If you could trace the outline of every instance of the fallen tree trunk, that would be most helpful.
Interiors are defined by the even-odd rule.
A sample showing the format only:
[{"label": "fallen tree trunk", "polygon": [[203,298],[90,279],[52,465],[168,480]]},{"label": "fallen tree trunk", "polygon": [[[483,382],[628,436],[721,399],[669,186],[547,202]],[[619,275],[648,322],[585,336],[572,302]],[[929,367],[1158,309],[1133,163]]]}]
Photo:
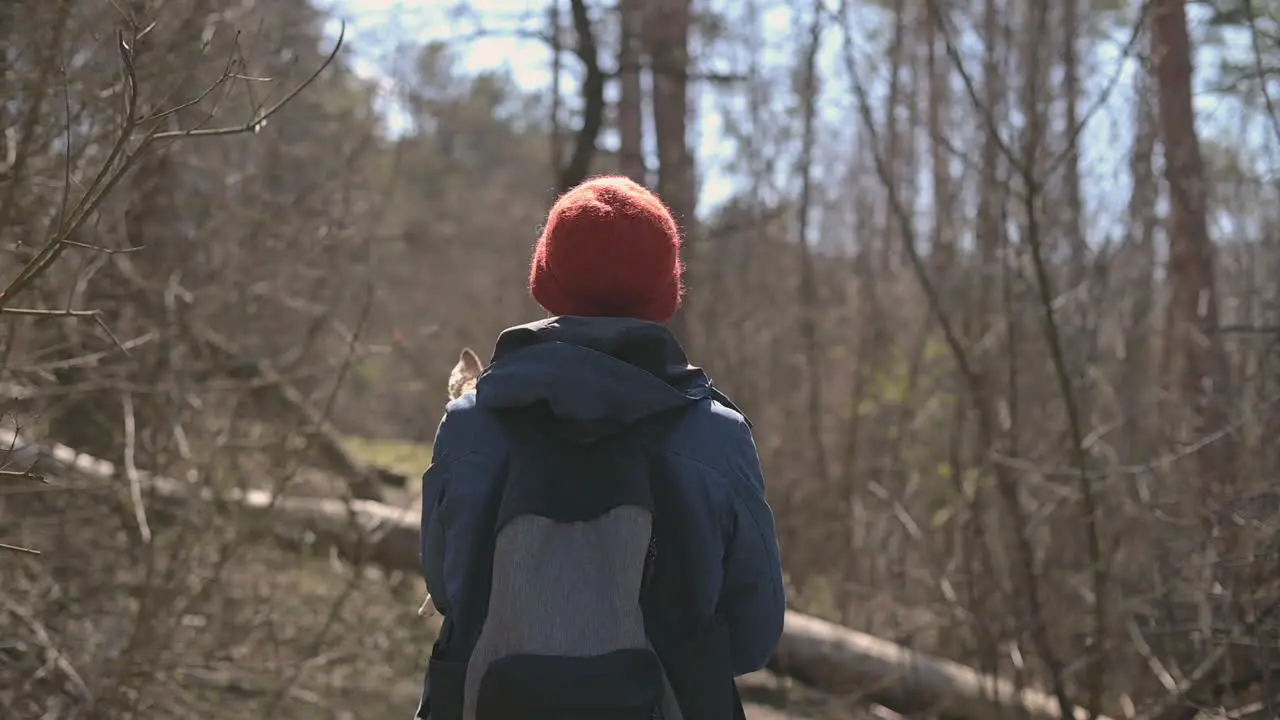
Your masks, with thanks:
[{"label": "fallen tree trunk", "polygon": [[[248,512],[271,512],[273,532],[295,539],[310,535],[313,543],[336,548],[341,554],[391,569],[419,573],[418,550],[418,510],[411,508],[400,508],[372,500],[301,497],[276,497],[267,490],[234,488],[219,492],[187,482],[138,471],[149,504],[161,503],[167,509],[176,509],[197,500],[227,504]],[[29,442],[7,429],[0,429],[0,461],[6,461],[5,454],[9,449],[8,463],[18,469],[52,477],[74,474],[101,481],[116,481],[117,473],[113,463],[78,452],[62,444],[39,445]]]},{"label": "fallen tree trunk", "polygon": [[[875,702],[904,715],[931,712],[944,718],[960,720],[1011,716],[1050,720],[1064,719],[1056,699],[1041,691],[1029,688],[1020,689],[1011,682],[946,659],[923,654],[889,641],[798,612],[788,611],[781,644],[768,669],[824,691],[842,694],[856,693],[867,702]],[[1074,717],[1083,720],[1090,716],[1083,709],[1075,708]]]},{"label": "fallen tree trunk", "polygon": [[[1027,717],[1039,720],[1064,720],[1055,699],[1038,690],[1018,688],[1012,683],[949,660],[913,651],[909,648],[798,612],[788,611],[781,642],[769,669],[831,694],[856,696],[866,703],[877,703],[906,716],[927,711],[948,719],[975,720],[1009,716]],[[153,501],[184,505],[199,497],[233,503],[248,512],[272,512],[272,523],[292,537],[309,533],[317,542],[335,547],[344,554],[391,569],[412,573],[419,572],[418,520],[416,511],[367,500],[342,500],[323,498],[275,498],[264,490],[239,490],[214,498],[211,491],[178,480],[149,475],[142,478]],[[40,446],[25,442],[7,430],[0,430],[0,453],[11,445],[19,462],[39,461],[39,470],[52,475],[69,472],[107,481],[116,477],[112,463],[81,454],[63,445]],[[1083,709],[1076,709],[1074,718],[1089,717]]]}]

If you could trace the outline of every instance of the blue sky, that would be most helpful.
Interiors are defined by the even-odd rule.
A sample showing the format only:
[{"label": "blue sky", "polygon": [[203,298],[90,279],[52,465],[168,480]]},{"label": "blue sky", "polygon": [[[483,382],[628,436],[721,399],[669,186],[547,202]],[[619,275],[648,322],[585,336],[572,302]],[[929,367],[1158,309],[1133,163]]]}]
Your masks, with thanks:
[{"label": "blue sky", "polygon": [[[358,51],[371,56],[390,48],[400,41],[423,43],[432,40],[448,40],[471,34],[477,29],[475,23],[455,16],[449,10],[459,4],[454,0],[322,0],[322,4],[332,6],[334,14],[348,22],[348,30]],[[517,81],[528,87],[545,86],[549,75],[546,60],[547,50],[536,41],[507,37],[471,39],[462,53],[468,66],[476,70],[507,66]],[[486,29],[498,30],[533,26],[525,18],[537,19],[546,4],[537,0],[472,0],[467,4],[476,10]]]},{"label": "blue sky", "polygon": [[[549,51],[541,42],[512,36],[510,30],[537,28],[546,7],[546,0],[468,0],[473,15],[461,18],[450,12],[457,0],[321,0],[348,23],[348,36],[360,60],[356,69],[367,76],[381,78],[392,97],[394,87],[384,70],[398,47],[434,40],[469,39],[457,47],[463,66],[472,70],[505,68],[519,85],[533,89],[549,87]],[[1132,119],[1132,82],[1138,69],[1132,60],[1118,66],[1128,31],[1122,29],[1112,38],[1097,44],[1088,62],[1094,70],[1086,76],[1085,108],[1093,107],[1117,72],[1119,79],[1082,134],[1082,167],[1091,215],[1101,227],[1113,227],[1122,219],[1128,194],[1127,169]],[[734,150],[720,138],[719,105],[713,93],[700,93],[696,137],[704,210],[730,194],[734,187],[721,162]],[[1204,91],[1196,97],[1202,135],[1227,139],[1234,143],[1260,143],[1275,149],[1269,129],[1258,125],[1241,136],[1241,107]],[[765,31],[770,38],[766,62],[787,62],[795,35],[790,14],[777,2],[779,9],[766,14]],[[831,127],[848,126],[851,110],[846,87],[836,87],[832,92],[845,97],[825,104]],[[1249,54],[1248,40],[1228,36],[1224,45],[1233,55]],[[1220,56],[1202,47],[1197,68],[1206,69],[1218,66]],[[833,34],[825,61],[834,70],[841,63]],[[865,77],[875,77],[874,63],[883,58],[863,57]],[[1193,10],[1193,35],[1206,32]],[[393,127],[404,122],[391,111],[387,119]],[[1200,72],[1201,85],[1212,81],[1212,72]],[[482,26],[491,36],[474,38]],[[869,16],[866,31],[877,22]],[[717,4],[743,0],[718,0]]]}]

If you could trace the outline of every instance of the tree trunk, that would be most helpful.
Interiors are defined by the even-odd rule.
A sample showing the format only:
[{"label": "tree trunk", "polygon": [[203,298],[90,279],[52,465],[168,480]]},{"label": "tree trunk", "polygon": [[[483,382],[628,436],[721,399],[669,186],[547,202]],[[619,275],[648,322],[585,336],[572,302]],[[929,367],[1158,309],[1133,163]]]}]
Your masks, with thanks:
[{"label": "tree trunk", "polygon": [[622,174],[642,185],[648,185],[647,171],[643,146],[643,115],[644,95],[641,80],[642,56],[642,40],[640,32],[644,22],[644,4],[639,0],[621,0],[619,7],[619,94],[616,108],[620,150],[620,169]]},{"label": "tree trunk", "polygon": [[[1159,123],[1165,158],[1164,173],[1170,196],[1169,248],[1168,275],[1172,293],[1166,316],[1165,379],[1191,410],[1191,431],[1199,437],[1225,428],[1227,417],[1222,401],[1227,391],[1227,363],[1216,335],[1218,310],[1214,274],[1214,249],[1208,231],[1206,177],[1196,128],[1192,95],[1192,54],[1184,0],[1153,0],[1151,11],[1152,70],[1157,87]],[[1198,454],[1199,473],[1210,496],[1225,490],[1234,474],[1229,435],[1203,447]]]},{"label": "tree trunk", "polygon": [[[1171,292],[1166,311],[1163,379],[1177,403],[1177,447],[1207,440],[1196,452],[1196,471],[1188,482],[1190,492],[1182,494],[1185,512],[1200,521],[1205,535],[1203,584],[1224,587],[1223,602],[1205,608],[1212,622],[1252,614],[1249,601],[1259,584],[1247,564],[1214,562],[1218,558],[1252,557],[1258,537],[1234,515],[1237,441],[1229,431],[1229,372],[1226,354],[1220,342],[1215,276],[1215,248],[1209,235],[1207,179],[1196,127],[1192,91],[1193,61],[1184,0],[1153,0],[1151,7],[1152,76],[1156,84],[1158,125],[1164,152],[1164,175],[1169,195],[1169,256],[1167,274]],[[1243,668],[1224,665],[1220,672],[1206,674],[1203,685],[1187,692],[1189,703],[1220,699],[1224,690],[1240,682]]]},{"label": "tree trunk", "polygon": [[933,16],[942,11],[937,2],[925,2],[924,13],[925,60],[927,67],[927,118],[930,152],[933,221],[930,257],[936,280],[944,297],[950,297],[954,289],[953,275],[956,256],[954,226],[958,219],[954,215],[954,193],[950,171],[950,144],[945,130],[953,124],[947,120],[950,110],[950,65],[945,53],[944,38],[940,28],[945,18]]},{"label": "tree trunk", "polygon": [[1087,249],[1083,219],[1084,209],[1081,188],[1079,142],[1077,133],[1080,123],[1079,102],[1080,94],[1078,50],[1079,19],[1080,15],[1079,0],[1063,0],[1061,5],[1063,41],[1062,54],[1063,78],[1062,90],[1065,104],[1065,120],[1068,144],[1064,166],[1068,243],[1071,273],[1068,285],[1072,287],[1084,280],[1084,269]]},{"label": "tree trunk", "polygon": [[814,7],[799,99],[803,107],[802,144],[798,170],[801,186],[798,223],[798,241],[800,274],[797,291],[800,308],[800,333],[802,337],[806,370],[807,409],[814,464],[817,469],[817,480],[823,488],[829,486],[831,475],[823,434],[822,369],[818,321],[820,303],[812,247],[814,240],[810,220],[812,214],[813,158],[816,131],[815,126],[819,89],[817,73],[817,57],[820,50],[824,9],[819,1]]},{"label": "tree trunk", "polygon": [[[696,206],[697,194],[693,157],[688,147],[687,128],[689,112],[688,85],[691,0],[654,0],[649,4],[645,31],[653,77],[653,117],[659,164],[657,190],[681,227],[684,244],[682,255],[685,266],[686,283],[692,274],[690,267],[696,257]],[[669,325],[681,342],[689,343],[689,304],[688,299]]]}]

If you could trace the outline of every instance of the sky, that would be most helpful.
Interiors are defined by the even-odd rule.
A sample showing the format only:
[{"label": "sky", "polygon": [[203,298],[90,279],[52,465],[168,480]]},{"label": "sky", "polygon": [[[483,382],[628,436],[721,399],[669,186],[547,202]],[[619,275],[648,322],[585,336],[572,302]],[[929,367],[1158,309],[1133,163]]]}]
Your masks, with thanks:
[{"label": "sky", "polygon": [[[465,17],[451,11],[457,0],[322,0],[337,18],[346,20],[348,37],[357,57],[356,71],[381,81],[390,97],[394,96],[391,80],[382,70],[399,44],[466,38],[465,44],[456,44],[464,68],[475,71],[505,68],[518,85],[531,89],[547,88],[550,83],[549,50],[538,40],[514,37],[512,29],[537,27],[547,5],[545,0],[468,0],[473,12]],[[1136,62],[1123,60],[1128,31],[1123,30],[1097,45],[1086,61],[1094,70],[1086,74],[1084,110],[1094,109],[1081,139],[1082,169],[1091,215],[1109,227],[1123,217],[1128,194],[1127,171],[1133,112],[1133,81],[1138,70]],[[702,186],[701,207],[705,212],[733,193],[734,183],[722,166],[734,149],[721,138],[719,106],[713,93],[699,93],[694,141]],[[1195,102],[1203,136],[1275,146],[1269,128],[1256,126],[1241,137],[1240,108],[1201,88]],[[768,13],[763,23],[770,40],[765,54],[785,63],[794,45],[791,13],[782,8]],[[824,103],[829,126],[847,124],[852,111],[846,88],[836,90],[846,97],[839,103]],[[1230,35],[1217,39],[1231,54],[1248,56],[1249,40]],[[1197,59],[1197,68],[1215,68],[1222,62],[1220,55],[1201,46]],[[841,64],[839,42],[828,42],[822,64],[834,69]],[[385,112],[391,130],[407,125],[407,120],[390,105]],[[1207,32],[1196,7],[1192,6],[1193,37]],[[867,56],[862,73],[869,79],[875,75],[871,63],[884,60]],[[1212,70],[1198,73],[1199,84],[1206,85],[1214,80]],[[336,19],[329,30],[336,33]]]}]

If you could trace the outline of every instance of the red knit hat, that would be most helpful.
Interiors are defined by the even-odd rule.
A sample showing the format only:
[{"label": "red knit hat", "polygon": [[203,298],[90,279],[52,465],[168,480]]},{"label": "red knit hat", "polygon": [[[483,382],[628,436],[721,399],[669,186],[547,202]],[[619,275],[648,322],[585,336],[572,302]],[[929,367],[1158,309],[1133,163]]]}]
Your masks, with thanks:
[{"label": "red knit hat", "polygon": [[658,196],[625,177],[610,176],[591,179],[573,188],[559,198],[550,211],[547,224],[535,248],[530,271],[530,290],[535,300],[552,315],[629,317],[664,323],[677,311],[682,295],[679,230],[673,218]]}]

